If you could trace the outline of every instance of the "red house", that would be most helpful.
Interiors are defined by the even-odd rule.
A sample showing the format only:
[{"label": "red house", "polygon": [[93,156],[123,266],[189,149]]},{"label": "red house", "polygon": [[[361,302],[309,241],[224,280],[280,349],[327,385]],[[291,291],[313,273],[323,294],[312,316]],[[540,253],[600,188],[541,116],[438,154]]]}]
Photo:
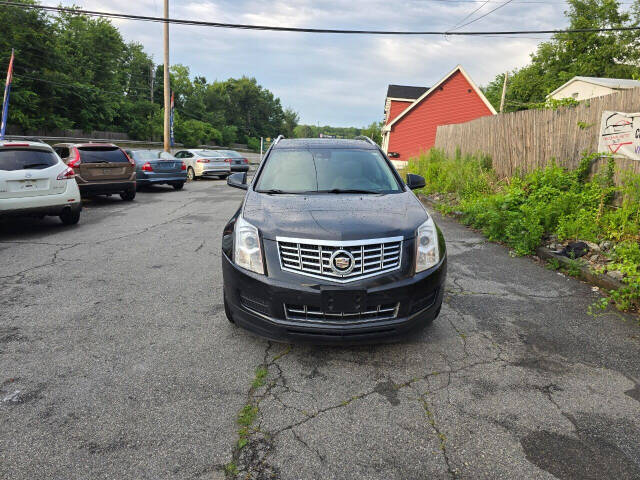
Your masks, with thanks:
[{"label": "red house", "polygon": [[[385,125],[382,130],[383,134],[382,148],[397,165],[402,167],[409,158],[416,156],[434,146],[437,127],[441,125],[463,123],[484,116],[495,115],[496,111],[481,91],[459,64],[432,88],[420,87],[406,87],[394,85],[389,86],[385,108]],[[411,100],[411,96],[417,94],[416,98]]]}]

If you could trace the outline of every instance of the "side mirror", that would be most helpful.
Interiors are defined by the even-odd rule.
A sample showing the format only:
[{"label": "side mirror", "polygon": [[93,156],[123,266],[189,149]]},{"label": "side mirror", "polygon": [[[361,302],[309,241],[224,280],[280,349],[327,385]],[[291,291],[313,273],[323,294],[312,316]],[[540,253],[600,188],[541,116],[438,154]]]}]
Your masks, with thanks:
[{"label": "side mirror", "polygon": [[237,188],[244,190],[248,190],[247,179],[247,172],[238,172],[240,173],[235,173],[231,175],[227,178],[227,184],[232,187]]},{"label": "side mirror", "polygon": [[415,174],[407,174],[407,178],[406,183],[408,187],[412,190],[422,188],[426,186],[425,180],[423,177]]}]

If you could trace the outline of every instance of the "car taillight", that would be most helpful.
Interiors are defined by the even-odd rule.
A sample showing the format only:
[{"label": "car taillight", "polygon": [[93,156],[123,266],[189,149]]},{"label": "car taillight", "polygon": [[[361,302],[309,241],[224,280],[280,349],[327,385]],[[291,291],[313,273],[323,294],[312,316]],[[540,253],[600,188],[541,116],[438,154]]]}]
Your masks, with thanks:
[{"label": "car taillight", "polygon": [[75,178],[75,173],[73,169],[74,168],[68,167],[66,169],[57,176],[57,180],[69,180]]},{"label": "car taillight", "polygon": [[146,162],[142,167],[142,171],[151,172],[154,170],[149,162]]},{"label": "car taillight", "polygon": [[209,163],[210,160],[208,159],[201,158],[196,160],[197,163]]},{"label": "car taillight", "polygon": [[81,162],[81,159],[79,150],[76,148],[74,148],[75,154],[74,159],[70,161],[69,161],[68,165],[71,167],[75,167],[74,168],[79,166]]},{"label": "car taillight", "polygon": [[29,147],[30,145],[26,143],[25,144],[19,143],[6,143],[2,145],[5,147]]},{"label": "car taillight", "polygon": [[135,162],[134,161],[125,151],[121,149],[122,152],[126,157],[131,165],[135,166]]},{"label": "car taillight", "polygon": [[187,168],[185,163],[183,161],[181,164],[181,170],[185,171]]},{"label": "car taillight", "polygon": [[243,158],[242,161],[243,159],[243,163],[247,164],[249,163],[247,158]]},{"label": "car taillight", "polygon": [[224,162],[228,163],[232,163],[232,159],[231,158],[227,158],[223,160],[225,161]]}]

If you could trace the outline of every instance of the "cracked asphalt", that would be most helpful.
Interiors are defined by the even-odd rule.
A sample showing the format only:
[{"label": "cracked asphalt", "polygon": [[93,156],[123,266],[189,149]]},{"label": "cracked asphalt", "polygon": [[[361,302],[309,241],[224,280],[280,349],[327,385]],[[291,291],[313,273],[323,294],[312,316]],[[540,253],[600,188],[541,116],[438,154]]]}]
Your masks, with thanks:
[{"label": "cracked asphalt", "polygon": [[[448,241],[449,271],[445,302],[437,322],[418,336],[400,344],[341,348],[282,344],[262,340],[228,323],[223,314],[220,262],[221,229],[243,196],[219,181],[197,181],[179,192],[161,186],[140,194],[132,204],[115,197],[88,202],[78,227],[64,227],[55,219],[0,222],[0,478],[16,479],[220,479],[226,477],[265,479],[516,479],[639,479],[640,473],[640,330],[636,319],[610,310],[591,317],[586,310],[599,296],[590,286],[557,274],[526,258],[510,258],[507,248],[491,243],[452,220],[435,216]],[[257,414],[239,435],[238,412],[249,405]],[[266,368],[267,376],[256,383],[256,368]]]}]

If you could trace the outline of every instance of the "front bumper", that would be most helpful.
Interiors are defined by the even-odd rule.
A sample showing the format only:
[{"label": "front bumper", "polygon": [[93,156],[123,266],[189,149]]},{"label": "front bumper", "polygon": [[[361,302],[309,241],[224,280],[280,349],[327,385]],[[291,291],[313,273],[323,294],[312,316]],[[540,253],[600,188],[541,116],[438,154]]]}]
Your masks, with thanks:
[{"label": "front bumper", "polygon": [[[435,267],[409,278],[398,279],[387,283],[380,282],[380,277],[341,287],[325,284],[317,284],[307,277],[300,277],[299,283],[287,282],[247,271],[237,266],[223,253],[223,276],[225,295],[230,310],[237,325],[260,335],[277,341],[294,342],[308,342],[324,344],[347,344],[392,342],[412,337],[429,324],[438,316],[442,302],[446,272],[446,257]],[[398,305],[395,318],[364,320],[332,321],[327,323],[287,318],[284,305],[302,305],[322,309],[322,289],[327,287],[360,290],[366,290],[366,303],[374,308],[379,305]]]}]

